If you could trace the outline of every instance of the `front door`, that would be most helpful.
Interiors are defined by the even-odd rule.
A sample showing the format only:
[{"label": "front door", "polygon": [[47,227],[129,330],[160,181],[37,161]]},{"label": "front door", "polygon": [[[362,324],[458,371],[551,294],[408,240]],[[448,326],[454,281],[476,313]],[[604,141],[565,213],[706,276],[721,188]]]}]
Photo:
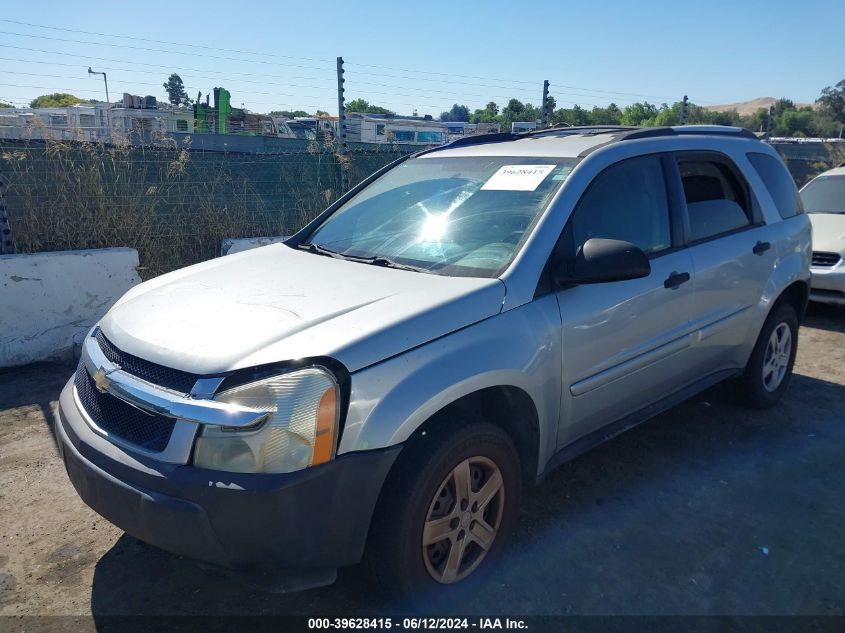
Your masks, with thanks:
[{"label": "front door", "polygon": [[562,412],[558,443],[563,445],[663,398],[693,378],[688,359],[691,342],[690,319],[694,273],[690,253],[678,246],[679,232],[673,229],[673,218],[676,214],[670,207],[666,178],[669,162],[667,158],[657,155],[630,159],[615,164],[599,174],[582,197],[568,222],[562,240],[569,242],[574,254],[588,239],[596,237],[626,240],[639,246],[650,258],[651,272],[648,278],[572,286],[556,292],[562,323],[563,377]]}]

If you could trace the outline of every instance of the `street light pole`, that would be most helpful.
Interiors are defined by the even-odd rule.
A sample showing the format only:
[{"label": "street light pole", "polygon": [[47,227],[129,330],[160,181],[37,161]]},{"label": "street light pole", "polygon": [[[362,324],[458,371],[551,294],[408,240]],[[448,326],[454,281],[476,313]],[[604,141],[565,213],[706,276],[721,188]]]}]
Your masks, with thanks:
[{"label": "street light pole", "polygon": [[89,75],[102,75],[104,80],[107,102],[105,114],[106,122],[105,128],[107,132],[106,137],[111,141],[111,131],[110,108],[111,104],[108,91],[107,76],[105,72],[101,72],[93,71],[89,65],[88,72]]},{"label": "street light pole", "polygon": [[88,72],[89,75],[102,75],[104,79],[105,89],[107,99],[107,103],[110,107],[110,101],[109,97],[107,79],[107,75],[105,72],[101,72],[93,71],[89,65]]}]

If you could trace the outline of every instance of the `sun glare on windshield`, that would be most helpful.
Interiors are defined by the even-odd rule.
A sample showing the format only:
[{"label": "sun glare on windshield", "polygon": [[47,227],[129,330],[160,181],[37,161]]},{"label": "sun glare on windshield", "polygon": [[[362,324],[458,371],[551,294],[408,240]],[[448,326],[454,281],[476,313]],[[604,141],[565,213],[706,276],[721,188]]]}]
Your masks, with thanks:
[{"label": "sun glare on windshield", "polygon": [[420,236],[420,241],[427,242],[439,242],[447,231],[449,220],[447,213],[433,215],[426,212],[427,216],[424,222]]},{"label": "sun glare on windshield", "polygon": [[512,260],[533,223],[543,211],[577,161],[569,158],[508,157],[504,156],[434,157],[410,160],[376,180],[345,204],[316,229],[310,237],[312,243],[331,250],[340,256],[363,259],[380,258],[435,274],[490,277]]}]

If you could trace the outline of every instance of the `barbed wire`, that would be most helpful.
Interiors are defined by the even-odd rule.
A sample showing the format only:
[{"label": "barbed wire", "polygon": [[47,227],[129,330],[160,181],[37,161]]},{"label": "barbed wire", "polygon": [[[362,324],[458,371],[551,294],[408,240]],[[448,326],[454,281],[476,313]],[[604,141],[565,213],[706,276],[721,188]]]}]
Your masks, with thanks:
[{"label": "barbed wire", "polygon": [[[389,98],[418,96],[407,92],[396,93],[396,89],[433,94],[453,95],[457,103],[472,97],[487,100],[508,100],[515,98],[530,103],[540,100],[535,94],[528,95],[526,86],[536,86],[540,82],[523,79],[507,80],[508,85],[502,85],[501,78],[385,65],[351,61],[349,65],[356,75],[377,78],[381,81],[358,81],[362,85],[368,85],[389,89],[385,91],[366,90],[367,93],[378,94]],[[155,43],[182,48],[226,52],[257,57],[290,59],[291,60],[330,63],[329,59],[269,53],[258,51],[233,49],[132,36],[102,33],[0,18],[0,22],[56,31]],[[638,97],[664,99],[677,99],[671,96],[587,88],[552,81],[554,87],[563,87],[566,91],[552,90],[557,102],[598,107],[604,106],[583,99],[597,96]],[[2,34],[68,43],[96,46],[107,46],[180,55],[190,54],[183,50],[160,49],[113,42],[99,42],[31,33],[0,31]],[[203,55],[210,59],[220,59],[248,63],[271,64],[316,70],[329,73],[330,69],[323,66],[316,66],[212,55]],[[398,79],[417,82],[437,82],[440,88],[419,88],[388,83],[384,79]],[[260,81],[238,80],[242,83],[262,83],[268,85],[266,73],[244,73],[226,72],[226,82],[232,82],[228,75],[236,74],[261,77]],[[216,73],[211,69],[181,69],[174,65],[146,64],[151,67],[169,68],[179,73],[194,72]],[[444,105],[416,102],[392,102],[397,105],[437,110]],[[508,94],[472,93],[457,86],[472,86],[478,88],[508,91]],[[59,51],[48,51],[10,45],[0,45],[24,50],[39,51],[46,54],[60,54]],[[113,58],[98,58],[104,60],[134,65],[140,63],[133,60],[117,60]],[[321,90],[325,87],[284,84],[291,87]],[[112,71],[139,72],[135,70],[111,68]],[[250,101],[256,105],[273,105],[262,102]],[[387,74],[385,70],[397,72],[404,74]],[[91,60],[90,56],[74,55]],[[273,78],[288,78],[276,74]],[[32,62],[36,60],[20,60],[24,62]],[[302,104],[312,108],[314,104]],[[319,77],[308,77],[313,81]],[[202,77],[196,79],[212,79]]]}]

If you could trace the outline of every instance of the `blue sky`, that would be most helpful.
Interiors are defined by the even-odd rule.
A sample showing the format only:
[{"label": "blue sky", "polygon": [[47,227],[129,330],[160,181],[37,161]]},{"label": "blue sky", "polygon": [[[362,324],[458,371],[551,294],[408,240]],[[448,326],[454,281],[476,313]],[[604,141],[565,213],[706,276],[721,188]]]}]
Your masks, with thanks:
[{"label": "blue sky", "polygon": [[742,101],[763,96],[786,96],[798,102],[814,102],[822,88],[845,78],[842,29],[845,24],[845,1],[794,0],[681,2],[674,0],[582,2],[348,2],[290,3],[255,0],[248,2],[88,2],[0,3],[0,60],[0,99],[22,105],[43,92],[72,92],[86,98],[103,98],[102,80],[87,76],[88,65],[107,72],[113,101],[125,92],[166,96],[161,85],[171,71],[180,73],[192,97],[221,85],[232,91],[232,102],[258,112],[280,109],[325,110],[336,113],[335,57],[342,55],[346,61],[346,99],[360,97],[402,113],[438,114],[456,102],[480,108],[493,99],[501,106],[511,97],[536,104],[541,100],[542,79],[548,79],[559,106],[625,104],[635,101],[672,102],[687,94],[693,102],[705,105]]}]

